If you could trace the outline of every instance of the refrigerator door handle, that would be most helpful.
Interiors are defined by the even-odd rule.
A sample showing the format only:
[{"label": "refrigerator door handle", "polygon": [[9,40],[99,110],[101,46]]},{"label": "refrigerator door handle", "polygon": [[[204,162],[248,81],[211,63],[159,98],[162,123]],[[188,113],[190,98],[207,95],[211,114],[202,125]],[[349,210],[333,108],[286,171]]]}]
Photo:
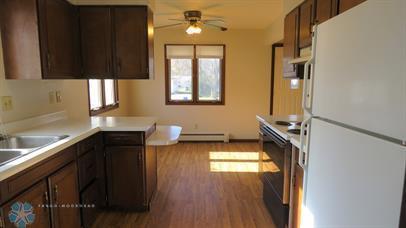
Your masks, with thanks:
[{"label": "refrigerator door handle", "polygon": [[[298,164],[304,169],[307,164],[306,159],[307,161],[307,155],[304,160],[304,153],[308,154],[307,153],[308,149],[308,137],[309,133],[308,131],[305,138],[305,134],[306,126],[307,124],[307,128],[310,129],[310,122],[311,118],[307,118],[309,119],[304,120],[301,125],[300,138],[299,155]],[[306,149],[305,147],[306,145]]]},{"label": "refrigerator door handle", "polygon": [[[302,103],[302,107],[308,114],[312,113],[312,91],[313,83],[314,67],[314,63],[315,51],[316,43],[317,25],[314,25],[313,28],[312,39],[311,56],[309,60],[305,63],[304,68],[304,79],[303,86]],[[310,72],[310,76],[309,73],[309,67],[311,67]]]}]

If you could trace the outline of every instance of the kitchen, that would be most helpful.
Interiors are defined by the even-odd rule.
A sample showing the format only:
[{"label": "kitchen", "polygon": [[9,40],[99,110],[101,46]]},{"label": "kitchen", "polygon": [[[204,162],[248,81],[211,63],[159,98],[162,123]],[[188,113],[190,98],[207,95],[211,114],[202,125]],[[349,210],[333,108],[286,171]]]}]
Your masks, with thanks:
[{"label": "kitchen", "polygon": [[0,0],[0,19],[2,39],[0,73],[1,125],[0,206],[1,214],[0,227],[323,227],[404,227],[405,221],[406,101],[406,58],[405,3],[400,0],[335,0],[203,1],[135,0],[119,1],[97,0]]}]

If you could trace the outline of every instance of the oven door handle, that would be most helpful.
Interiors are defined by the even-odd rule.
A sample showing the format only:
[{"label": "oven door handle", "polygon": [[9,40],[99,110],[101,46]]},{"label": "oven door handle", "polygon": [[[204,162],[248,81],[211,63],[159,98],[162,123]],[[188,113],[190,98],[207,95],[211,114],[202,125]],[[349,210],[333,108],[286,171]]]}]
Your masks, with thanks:
[{"label": "oven door handle", "polygon": [[274,143],[275,141],[276,146],[277,145],[279,146],[277,147],[284,148],[286,147],[286,143],[281,141],[281,140],[271,134],[270,134],[266,136],[269,136],[271,138]]}]

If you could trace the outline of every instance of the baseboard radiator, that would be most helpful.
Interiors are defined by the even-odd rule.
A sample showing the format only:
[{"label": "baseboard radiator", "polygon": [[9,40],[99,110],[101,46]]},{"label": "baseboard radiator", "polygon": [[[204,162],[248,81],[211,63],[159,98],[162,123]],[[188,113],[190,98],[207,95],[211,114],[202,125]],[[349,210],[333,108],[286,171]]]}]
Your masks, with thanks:
[{"label": "baseboard radiator", "polygon": [[196,142],[199,141],[203,142],[207,141],[209,142],[216,141],[228,143],[229,141],[229,134],[227,133],[184,133],[180,135],[179,141],[187,142],[188,141]]}]

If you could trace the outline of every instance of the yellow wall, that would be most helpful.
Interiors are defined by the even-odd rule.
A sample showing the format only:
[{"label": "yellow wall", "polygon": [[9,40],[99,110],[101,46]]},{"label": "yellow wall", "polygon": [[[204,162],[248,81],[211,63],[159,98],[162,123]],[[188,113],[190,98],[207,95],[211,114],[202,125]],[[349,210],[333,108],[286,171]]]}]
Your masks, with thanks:
[{"label": "yellow wall", "polygon": [[283,115],[300,114],[304,114],[301,106],[302,96],[302,88],[303,80],[300,80],[300,85],[299,89],[290,89],[290,79],[283,79],[283,47],[278,47],[280,48],[276,48],[275,57],[274,93],[273,104],[273,115],[279,116]]},{"label": "yellow wall", "polygon": [[[177,124],[182,126],[185,132],[202,132],[206,133],[221,132],[231,133],[230,137],[244,139],[257,138],[258,125],[254,115],[269,113],[270,81],[270,46],[265,44],[265,32],[260,30],[231,30],[224,32],[206,28],[199,36],[191,37],[186,35],[184,30],[172,29],[164,29],[155,31],[155,80],[147,81],[132,81],[130,87],[130,115],[148,115],[157,116],[161,124]],[[165,105],[164,47],[165,43],[189,43],[226,44],[226,94],[224,106],[185,106]]]}]

